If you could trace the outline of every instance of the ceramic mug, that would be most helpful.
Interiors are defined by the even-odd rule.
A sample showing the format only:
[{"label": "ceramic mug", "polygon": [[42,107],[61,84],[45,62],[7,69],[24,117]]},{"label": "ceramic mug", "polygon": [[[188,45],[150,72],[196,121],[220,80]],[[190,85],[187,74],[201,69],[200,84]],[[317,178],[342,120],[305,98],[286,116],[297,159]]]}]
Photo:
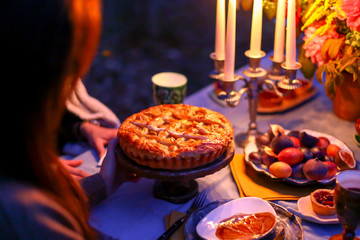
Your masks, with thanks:
[{"label": "ceramic mug", "polygon": [[187,78],[183,75],[178,73],[172,72],[163,72],[157,74],[152,77],[153,89],[153,98],[155,105],[168,104],[174,104],[183,103],[186,93]]}]

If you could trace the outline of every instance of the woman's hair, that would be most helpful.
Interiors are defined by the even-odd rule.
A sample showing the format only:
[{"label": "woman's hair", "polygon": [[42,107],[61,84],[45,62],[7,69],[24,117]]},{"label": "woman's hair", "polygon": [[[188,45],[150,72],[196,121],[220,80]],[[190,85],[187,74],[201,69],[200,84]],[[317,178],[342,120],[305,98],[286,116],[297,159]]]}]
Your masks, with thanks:
[{"label": "woman's hair", "polygon": [[93,230],[87,225],[88,215],[86,198],[79,185],[70,175],[59,160],[57,154],[57,134],[65,106],[65,100],[80,77],[83,77],[88,70],[95,54],[99,39],[101,22],[100,0],[6,0],[1,4],[0,27],[1,34],[0,55],[3,61],[1,73],[3,94],[2,100],[3,110],[13,130],[4,134],[6,142],[4,149],[12,153],[12,158],[2,161],[0,172],[3,176],[34,185],[50,194],[60,204],[77,220],[82,229],[85,239],[93,239],[95,235]]}]

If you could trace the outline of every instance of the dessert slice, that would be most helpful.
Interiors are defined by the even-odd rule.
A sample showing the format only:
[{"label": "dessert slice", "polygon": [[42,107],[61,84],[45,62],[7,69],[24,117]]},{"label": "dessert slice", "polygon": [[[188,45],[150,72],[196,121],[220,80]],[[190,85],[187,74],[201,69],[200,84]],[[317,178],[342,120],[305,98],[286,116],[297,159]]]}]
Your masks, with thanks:
[{"label": "dessert slice", "polygon": [[336,213],[334,198],[334,190],[326,189],[318,189],[311,193],[310,197],[312,205],[312,207],[315,213],[326,216],[333,215]]}]

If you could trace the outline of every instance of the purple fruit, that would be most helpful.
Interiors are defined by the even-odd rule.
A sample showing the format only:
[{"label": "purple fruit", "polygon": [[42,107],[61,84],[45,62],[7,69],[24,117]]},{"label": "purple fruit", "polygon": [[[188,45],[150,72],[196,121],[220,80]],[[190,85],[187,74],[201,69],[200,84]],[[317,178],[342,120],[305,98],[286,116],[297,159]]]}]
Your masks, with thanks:
[{"label": "purple fruit", "polygon": [[303,168],[303,172],[306,178],[310,180],[321,180],[326,178],[328,174],[328,168],[326,164],[317,159],[311,159],[304,164]]},{"label": "purple fruit", "polygon": [[266,152],[263,152],[261,156],[262,156],[262,161],[265,165],[269,167],[271,164],[277,161],[278,161],[276,157],[268,155]]},{"label": "purple fruit", "polygon": [[251,152],[249,155],[249,160],[255,164],[258,165],[262,163],[262,158],[260,153],[258,152]]},{"label": "purple fruit", "polygon": [[293,130],[291,131],[287,134],[290,138],[290,136],[294,137],[299,138],[299,133],[301,133],[297,130]]},{"label": "purple fruit", "polygon": [[325,152],[320,149],[320,148],[316,146],[317,147],[312,147],[310,150],[310,151],[312,154],[313,158],[318,158],[320,160],[324,160],[325,154]]},{"label": "purple fruit", "polygon": [[292,173],[291,178],[300,179],[305,179],[305,174],[304,176],[303,169],[304,163],[299,163],[301,164],[297,164],[293,166],[292,167]]},{"label": "purple fruit", "polygon": [[305,161],[309,160],[313,158],[313,156],[311,152],[308,148],[300,148],[301,152],[302,150],[303,156],[303,160]]},{"label": "purple fruit", "polygon": [[270,139],[268,135],[266,134],[262,134],[264,135],[257,135],[256,138],[256,143],[258,147],[264,146],[265,145],[269,145],[270,141]]},{"label": "purple fruit", "polygon": [[316,146],[319,141],[319,139],[318,138],[306,133],[307,132],[300,132],[299,134],[299,138],[302,145],[303,146],[308,147],[306,148],[311,148]]},{"label": "purple fruit", "polygon": [[272,149],[275,154],[279,154],[282,150],[290,147],[294,147],[294,146],[293,142],[289,136],[285,135],[284,135],[279,132],[279,135],[274,137],[272,140],[270,145]]}]

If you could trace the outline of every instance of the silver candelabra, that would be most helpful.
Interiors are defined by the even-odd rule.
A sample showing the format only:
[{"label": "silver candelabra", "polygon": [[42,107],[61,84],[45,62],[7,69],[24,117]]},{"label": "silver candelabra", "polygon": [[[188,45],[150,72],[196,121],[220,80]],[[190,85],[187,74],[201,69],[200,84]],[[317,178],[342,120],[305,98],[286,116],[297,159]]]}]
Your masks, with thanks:
[{"label": "silver candelabra", "polygon": [[[244,147],[251,141],[255,140],[256,136],[260,134],[258,130],[256,121],[258,102],[258,95],[264,88],[264,86],[274,91],[277,95],[282,97],[285,94],[301,86],[301,82],[295,78],[297,70],[301,68],[301,64],[297,62],[294,68],[290,68],[285,65],[285,63],[277,63],[273,62],[273,69],[267,71],[260,67],[261,59],[266,56],[265,52],[261,51],[260,55],[253,56],[249,50],[244,53],[249,59],[249,68],[242,73],[247,77],[245,78],[234,74],[234,79],[225,81],[223,72],[224,66],[224,61],[218,60],[214,54],[210,55],[214,62],[215,70],[210,73],[210,77],[218,81],[218,88],[215,92],[218,99],[224,101],[228,106],[233,107],[237,106],[242,96],[247,93],[249,104],[249,113],[250,121],[247,132],[241,133],[235,136],[235,142],[239,147]],[[244,85],[240,90],[236,90],[235,83],[240,80],[244,81]],[[286,90],[284,94],[278,90],[280,89]],[[273,81],[276,80],[277,84]]]}]

